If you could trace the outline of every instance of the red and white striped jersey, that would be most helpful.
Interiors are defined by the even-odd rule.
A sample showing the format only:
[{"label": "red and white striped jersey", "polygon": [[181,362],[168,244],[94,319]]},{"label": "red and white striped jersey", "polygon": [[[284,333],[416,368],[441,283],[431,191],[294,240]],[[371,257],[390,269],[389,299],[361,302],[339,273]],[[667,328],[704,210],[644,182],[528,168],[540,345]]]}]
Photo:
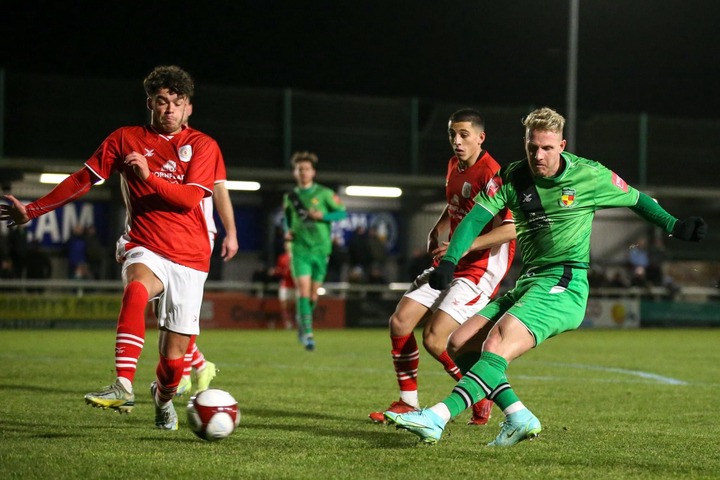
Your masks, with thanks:
[{"label": "red and white striped jersey", "polygon": [[[500,166],[497,162],[487,151],[483,151],[479,159],[470,167],[460,170],[458,157],[454,156],[449,160],[446,179],[446,197],[450,222],[450,238],[459,223],[475,205],[474,198],[481,189],[490,195],[500,187],[500,181],[496,174],[500,170]],[[459,261],[455,273],[455,277],[462,277],[482,286],[484,291],[496,293],[502,280],[507,273],[514,257],[516,244],[514,240],[502,245],[488,249],[469,252]],[[483,230],[481,234],[486,233],[495,227],[508,222],[514,222],[512,214],[509,210],[505,209],[498,213],[488,225]]]}]

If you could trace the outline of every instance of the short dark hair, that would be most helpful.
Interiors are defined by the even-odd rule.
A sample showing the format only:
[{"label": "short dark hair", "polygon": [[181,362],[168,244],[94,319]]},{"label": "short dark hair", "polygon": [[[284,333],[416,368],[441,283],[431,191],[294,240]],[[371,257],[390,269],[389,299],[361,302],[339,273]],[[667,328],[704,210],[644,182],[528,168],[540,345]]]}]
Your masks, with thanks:
[{"label": "short dark hair", "polygon": [[145,91],[148,97],[155,95],[162,89],[166,88],[170,92],[191,100],[194,94],[194,82],[192,78],[186,71],[175,65],[169,66],[158,66],[144,79],[143,83]]},{"label": "short dark hair", "polygon": [[463,108],[455,112],[450,116],[449,121],[453,123],[458,122],[471,122],[474,126],[478,127],[482,130],[486,129],[485,128],[485,121],[482,115],[478,110],[470,108]]},{"label": "short dark hair", "polygon": [[290,159],[290,164],[294,167],[301,162],[310,162],[314,169],[318,161],[318,156],[314,153],[307,151],[298,151],[293,154]]}]

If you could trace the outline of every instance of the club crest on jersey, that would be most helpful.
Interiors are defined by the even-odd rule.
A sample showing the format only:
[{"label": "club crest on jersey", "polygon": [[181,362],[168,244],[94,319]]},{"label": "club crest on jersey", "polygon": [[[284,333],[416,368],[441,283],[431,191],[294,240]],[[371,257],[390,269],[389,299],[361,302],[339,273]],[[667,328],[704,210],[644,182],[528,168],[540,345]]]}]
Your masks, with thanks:
[{"label": "club crest on jersey", "polygon": [[472,187],[470,183],[464,181],[461,191],[463,198],[471,198],[472,192]]},{"label": "club crest on jersey", "polygon": [[560,207],[567,208],[571,208],[574,204],[576,192],[575,189],[563,188],[560,201],[558,203]]},{"label": "club crest on jersey", "polygon": [[192,151],[192,147],[189,145],[184,145],[180,147],[178,152],[180,161],[187,163],[191,160],[193,152]]}]

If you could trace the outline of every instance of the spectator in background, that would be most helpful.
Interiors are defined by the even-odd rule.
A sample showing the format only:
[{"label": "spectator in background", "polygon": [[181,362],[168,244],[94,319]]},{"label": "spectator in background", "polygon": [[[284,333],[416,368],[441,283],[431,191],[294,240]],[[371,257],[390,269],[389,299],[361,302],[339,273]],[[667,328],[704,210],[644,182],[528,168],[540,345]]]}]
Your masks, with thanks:
[{"label": "spectator in background", "polygon": [[28,235],[26,227],[21,226],[11,229],[8,233],[7,237],[9,256],[13,278],[24,278],[26,258],[27,258],[28,242]]},{"label": "spectator in background", "polygon": [[646,271],[647,280],[652,284],[657,286],[661,286],[669,283],[673,283],[671,279],[665,277],[664,270],[664,265],[668,257],[668,254],[665,246],[663,236],[657,235],[648,249],[648,265]]},{"label": "spectator in background", "polygon": [[[26,262],[26,275],[27,279],[35,279],[42,280],[51,278],[52,272],[52,264],[50,256],[42,247],[40,243],[36,238],[28,244],[28,256]],[[42,293],[45,289],[33,287],[28,289],[29,292],[38,293]]]},{"label": "spectator in background", "polygon": [[106,278],[105,271],[105,265],[107,253],[105,248],[97,235],[96,229],[94,225],[90,225],[85,228],[85,232],[84,232],[86,247],[86,259],[90,277],[94,279],[102,279]]},{"label": "spectator in background", "polygon": [[646,271],[649,265],[649,256],[647,248],[647,239],[644,237],[640,237],[635,244],[630,245],[628,252],[628,261],[630,278],[633,286],[646,286]]},{"label": "spectator in background", "polygon": [[410,257],[407,269],[407,276],[406,280],[412,281],[426,270],[432,266],[433,258],[432,254],[424,248],[416,248]]},{"label": "spectator in background", "polygon": [[357,283],[366,283],[373,261],[373,255],[369,233],[365,226],[359,225],[355,229],[351,237],[348,242],[348,250],[350,265],[350,281]]},{"label": "spectator in background", "polygon": [[85,236],[85,227],[80,224],[76,224],[72,229],[71,234],[65,244],[65,251],[68,264],[68,278],[75,279],[82,279],[89,278],[89,272],[87,262],[87,244]]},{"label": "spectator in background", "polygon": [[0,279],[12,279],[14,275],[12,265],[12,261],[10,255],[10,251],[8,239],[8,235],[0,234]]},{"label": "spectator in background", "polygon": [[343,269],[348,260],[348,254],[347,250],[343,245],[343,239],[339,236],[335,235],[332,240],[332,249],[329,257],[326,281],[333,283],[341,282],[343,278]]},{"label": "spectator in background", "polygon": [[372,259],[367,279],[368,283],[380,284],[387,283],[386,272],[386,265],[388,254],[385,236],[381,236],[379,229],[375,227],[371,227],[368,234],[369,242],[369,247]]}]

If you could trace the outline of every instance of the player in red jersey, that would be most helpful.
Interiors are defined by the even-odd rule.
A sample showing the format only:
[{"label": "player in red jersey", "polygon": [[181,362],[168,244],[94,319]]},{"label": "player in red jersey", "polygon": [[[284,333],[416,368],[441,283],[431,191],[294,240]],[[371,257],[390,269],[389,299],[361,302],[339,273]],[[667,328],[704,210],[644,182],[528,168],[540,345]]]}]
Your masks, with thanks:
[{"label": "player in red jersey", "polygon": [[[201,203],[207,224],[212,253],[218,235],[218,231],[214,216],[214,207],[216,207],[225,231],[225,236],[221,244],[221,256],[224,262],[231,260],[236,254],[239,248],[233,208],[226,184],[227,178],[227,173],[224,161],[220,156],[215,169],[215,180],[212,198],[206,196]],[[196,373],[197,387],[195,393],[207,389],[218,370],[213,362],[207,361],[204,355],[196,345],[196,337],[192,335],[186,354],[183,375],[175,395],[181,396],[192,388],[192,381],[191,376],[193,369]],[[146,310],[146,317],[156,319],[153,304],[149,304]],[[185,124],[188,125],[189,118],[192,113],[191,98],[185,112]]]},{"label": "player in red jersey", "polygon": [[127,211],[128,241],[125,247],[122,277],[125,285],[116,333],[115,358],[117,379],[104,390],[85,395],[86,403],[127,413],[133,409],[135,397],[132,384],[145,336],[144,310],[150,299],[158,298],[160,332],[157,377],[151,388],[156,409],[155,423],[158,428],[176,430],[178,423],[172,400],[183,372],[183,359],[191,336],[199,333],[199,315],[203,289],[210,262],[210,245],[207,226],[200,203],[202,199],[212,195],[216,162],[222,157],[217,143],[210,137],[185,125],[186,110],[194,92],[193,79],[177,66],[162,66],[154,69],[144,80],[147,107],[152,113],[151,125],[120,128],[109,135],[81,169],[71,175],[45,196],[25,206],[10,194],[4,197],[11,205],[0,205],[0,219],[9,221],[9,225],[21,225],[86,194],[92,185],[116,172],[121,175],[121,187]]},{"label": "player in red jersey", "polygon": [[[213,198],[205,197],[202,203],[203,210],[208,228],[209,237],[212,251],[214,247],[218,232],[213,212],[215,206],[225,230],[225,236],[220,246],[221,250],[220,254],[224,262],[227,262],[235,256],[239,248],[232,205],[226,185],[227,176],[224,162],[221,157],[216,166]],[[218,371],[214,363],[206,360],[204,354],[200,351],[195,342],[196,338],[192,335],[185,357],[185,364],[182,378],[175,395],[181,396],[192,388],[191,372],[195,370],[197,383],[195,394],[208,388],[210,383]],[[192,109],[190,104],[189,115]]]},{"label": "player in red jersey", "polygon": [[295,297],[295,290],[296,286],[292,274],[289,242],[285,242],[284,247],[284,251],[278,255],[273,271],[274,277],[278,278],[278,299],[280,303],[282,320],[285,329],[292,329],[295,327],[293,310]]},{"label": "player in red jersey", "polygon": [[[475,241],[458,265],[453,283],[443,292],[431,288],[427,283],[432,267],[419,275],[400,301],[389,321],[392,357],[400,392],[400,400],[392,403],[388,410],[401,413],[418,409],[417,373],[419,362],[419,352],[413,330],[430,311],[431,316],[426,323],[423,333],[423,344],[427,351],[442,364],[447,373],[457,381],[462,377],[461,371],[447,352],[448,339],[455,330],[469,319],[479,310],[495,295],[513,260],[515,249],[515,229],[511,214],[506,210],[499,213]],[[444,252],[448,244],[439,242],[440,235],[448,231],[448,240],[455,228],[474,205],[474,197],[480,191],[491,191],[498,188],[493,177],[501,167],[482,146],[485,139],[484,121],[480,112],[472,109],[462,109],[452,114],[447,125],[450,144],[455,154],[449,161],[446,179],[446,207],[429,234],[428,249],[437,261]],[[486,401],[475,404],[470,424],[479,425],[487,423],[493,403]],[[383,412],[373,412],[368,416],[375,422],[384,423]]]},{"label": "player in red jersey", "polygon": [[[213,211],[216,204],[220,219],[225,229],[225,236],[221,245],[221,256],[225,262],[233,258],[239,249],[232,205],[226,185],[227,175],[224,160],[220,155],[215,167],[215,180],[212,197],[204,197],[201,204],[207,225],[212,253],[218,233]],[[213,362],[207,361],[204,355],[196,344],[196,336],[192,335],[184,359],[184,366],[183,375],[176,391],[176,396],[181,396],[190,391],[192,387],[192,371],[195,371],[198,384],[195,393],[207,389],[218,370]],[[125,232],[118,240],[116,246],[116,261],[121,264],[125,261],[124,254],[129,237]],[[156,310],[159,302],[155,300],[148,303],[145,312],[145,325],[157,320]],[[183,123],[188,126],[189,118],[192,113],[192,98],[188,102],[185,109],[185,118]]]}]

